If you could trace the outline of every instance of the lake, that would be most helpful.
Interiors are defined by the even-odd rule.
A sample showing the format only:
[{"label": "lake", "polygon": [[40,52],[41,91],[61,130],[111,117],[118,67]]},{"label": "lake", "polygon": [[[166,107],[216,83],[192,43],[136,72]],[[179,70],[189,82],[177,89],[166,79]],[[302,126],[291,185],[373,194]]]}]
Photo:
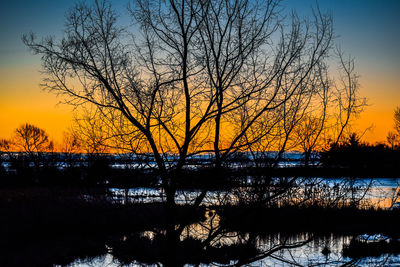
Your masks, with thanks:
[{"label": "lake", "polygon": [[[400,246],[400,236],[389,237],[379,233],[334,234],[306,232],[292,233],[256,233],[244,231],[232,231],[220,228],[220,218],[218,212],[210,207],[218,205],[233,205],[238,203],[241,195],[236,192],[248,192],[247,188],[235,188],[235,195],[229,190],[209,191],[204,199],[204,204],[208,207],[205,212],[204,220],[185,226],[179,233],[179,237],[176,244],[177,248],[171,249],[170,257],[183,259],[178,266],[302,266],[400,266],[399,251],[385,251],[386,246]],[[121,257],[121,246],[107,246],[107,253],[93,257],[78,259],[67,266],[172,266],[166,263],[165,255],[160,254],[157,238],[160,234],[157,229],[153,231],[145,231],[122,237],[121,242],[128,245],[124,252],[133,255]],[[400,178],[352,179],[345,179],[305,178],[296,183],[297,191],[303,193],[311,186],[316,186],[333,191],[338,184],[355,187],[355,191],[344,191],[347,197],[362,197],[362,202],[365,207],[378,207],[384,209],[391,209],[393,203],[398,202]],[[164,200],[162,189],[148,188],[124,189],[110,188],[110,200],[122,203],[126,202],[150,203]],[[177,203],[182,204],[193,203],[194,199],[201,193],[197,190],[179,190],[176,195]],[[371,248],[375,249],[376,255],[370,256],[363,256],[363,252]],[[142,254],[150,253],[147,258],[136,251],[141,251],[141,245],[147,249]],[[181,247],[191,243],[201,242],[201,246],[191,244],[187,249]],[[177,251],[187,253],[176,257]],[[162,263],[156,263],[158,258]]]}]

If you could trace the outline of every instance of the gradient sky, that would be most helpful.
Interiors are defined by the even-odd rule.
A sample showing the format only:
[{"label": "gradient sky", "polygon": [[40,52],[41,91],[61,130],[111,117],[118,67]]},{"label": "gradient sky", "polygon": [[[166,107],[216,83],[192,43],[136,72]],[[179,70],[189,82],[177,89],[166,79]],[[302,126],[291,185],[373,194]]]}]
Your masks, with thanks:
[{"label": "gradient sky", "polygon": [[[73,1],[65,0],[2,0],[0,4],[0,138],[9,138],[16,127],[26,122],[32,123],[44,129],[57,140],[61,140],[62,132],[71,124],[72,114],[72,107],[57,104],[60,100],[55,95],[42,91],[39,86],[41,81],[40,66],[40,57],[32,55],[22,43],[21,38],[22,34],[32,32],[36,33],[39,37],[50,35],[58,35],[62,32],[64,25],[64,14],[73,5]],[[387,133],[393,127],[393,112],[396,106],[400,106],[400,0],[318,0],[321,11],[329,11],[333,14],[335,32],[338,37],[336,41],[346,53],[355,58],[357,71],[360,76],[361,94],[368,98],[369,105],[355,125],[360,132],[373,125],[373,130],[366,133],[363,139],[371,142],[384,141]],[[317,2],[313,0],[284,0],[283,4],[296,10],[301,16],[309,16],[311,7]],[[113,6],[123,12],[128,0],[123,0],[113,1]]]}]

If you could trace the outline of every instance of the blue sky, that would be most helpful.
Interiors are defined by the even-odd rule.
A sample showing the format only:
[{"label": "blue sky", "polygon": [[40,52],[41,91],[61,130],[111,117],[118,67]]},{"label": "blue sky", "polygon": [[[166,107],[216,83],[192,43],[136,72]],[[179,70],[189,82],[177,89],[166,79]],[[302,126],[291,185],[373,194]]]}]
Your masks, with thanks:
[{"label": "blue sky", "polygon": [[[382,140],[390,125],[394,108],[400,104],[400,0],[321,0],[317,2],[322,12],[329,11],[333,14],[335,32],[338,37],[336,41],[346,53],[355,58],[357,71],[360,75],[360,82],[362,86],[362,93],[369,98],[370,105],[363,116],[370,119],[370,124],[376,127],[375,133],[371,133],[371,140]],[[38,36],[57,35],[63,31],[65,14],[75,1],[61,0],[39,0],[35,1],[21,0],[2,0],[0,6],[0,122],[6,130],[0,133],[0,138],[11,132],[14,128],[25,121],[11,122],[3,113],[2,108],[8,106],[7,112],[16,111],[25,107],[24,103],[46,99],[47,111],[43,109],[43,113],[49,112],[65,114],[63,118],[67,119],[69,110],[56,107],[58,100],[53,100],[39,89],[40,78],[38,74],[40,67],[40,58],[31,54],[22,43],[21,38],[23,33],[35,32]],[[316,6],[316,0],[283,0],[282,5],[295,10],[302,16],[310,16],[311,8]],[[126,15],[127,0],[116,0],[111,2],[114,7]],[[360,127],[368,127],[368,119],[364,119]],[[24,77],[30,77],[29,81],[22,81]],[[47,125],[40,121],[36,122]]]}]

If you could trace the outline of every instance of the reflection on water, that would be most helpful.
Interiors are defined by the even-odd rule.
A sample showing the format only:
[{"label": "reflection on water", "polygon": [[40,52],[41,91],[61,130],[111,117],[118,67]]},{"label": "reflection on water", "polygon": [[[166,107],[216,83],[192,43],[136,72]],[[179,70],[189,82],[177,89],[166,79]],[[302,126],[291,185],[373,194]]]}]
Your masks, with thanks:
[{"label": "reflection on water", "polygon": [[[305,233],[293,236],[284,236],[277,234],[258,237],[257,244],[260,253],[250,258],[248,262],[238,260],[234,260],[227,262],[210,264],[206,263],[195,264],[195,266],[277,266],[355,266],[400,266],[400,257],[397,255],[390,255],[386,254],[378,257],[367,257],[356,259],[344,257],[342,251],[344,246],[350,243],[352,236],[312,236],[312,234]],[[162,264],[146,264],[135,261],[128,263],[121,263],[119,259],[113,255],[113,251],[111,247],[109,253],[94,258],[80,259],[68,265],[72,267],[107,266],[114,267],[123,265],[126,266],[162,266]],[[249,238],[238,233],[227,233],[224,237],[224,243],[236,244],[244,239]],[[217,247],[221,244],[213,244]],[[192,264],[184,266],[194,266]]]},{"label": "reflection on water", "polygon": [[390,208],[395,203],[400,201],[400,179],[392,179],[382,178],[380,179],[376,179],[373,181],[373,185],[370,190],[367,194],[366,198],[373,202],[373,206],[384,208]]},{"label": "reflection on water", "polygon": [[[329,225],[327,218],[336,218],[322,215],[321,220],[316,219],[318,212],[313,210],[316,223],[311,225],[308,215],[292,213],[290,209],[285,210],[286,214],[282,214],[282,206],[268,206],[270,213],[258,214],[266,210],[257,206],[256,213],[246,213],[248,206],[244,205],[251,201],[259,201],[264,205],[271,199],[278,200],[273,204],[292,203],[299,208],[303,203],[324,205],[346,203],[350,200],[358,201],[359,207],[367,207],[371,206],[388,208],[397,201],[399,179],[339,179],[301,178],[292,182],[288,179],[283,181],[290,184],[283,195],[279,190],[283,180],[271,180],[256,186],[248,185],[228,190],[208,191],[204,200],[204,207],[181,205],[171,208],[155,202],[164,200],[163,190],[149,188],[127,189],[110,189],[103,203],[85,206],[76,199],[68,199],[67,205],[63,202],[47,207],[42,204],[49,203],[47,198],[40,205],[31,207],[34,220],[39,222],[28,231],[24,225],[5,237],[7,244],[0,240],[0,248],[6,251],[11,246],[19,249],[21,254],[32,252],[26,265],[9,265],[13,266],[45,266],[30,264],[38,258],[42,258],[42,262],[72,266],[230,266],[400,266],[400,235],[398,230],[390,232],[396,250],[388,250],[387,244],[371,243],[377,250],[376,257],[354,256],[360,253],[351,246],[364,231],[357,228],[360,222],[350,221],[341,224],[340,218]],[[195,200],[202,192],[194,190],[181,190],[176,193],[177,204],[193,204]],[[398,229],[394,222],[385,222],[374,228],[362,228],[371,231],[384,231],[389,226]],[[8,214],[13,215],[16,223],[21,220],[18,214],[13,214],[19,204],[9,207]],[[398,220],[400,214],[385,210],[385,214],[394,215]],[[83,198],[86,204],[91,202],[89,194]],[[48,212],[41,217],[37,214],[44,209]],[[383,211],[374,217],[381,221]],[[321,222],[322,226],[318,230],[312,227]],[[349,254],[344,253],[345,248],[354,250]],[[24,215],[28,206],[24,204],[22,208]],[[368,244],[361,243],[361,248],[365,248]],[[361,225],[365,221],[365,217],[360,216],[362,221]],[[15,257],[19,259],[20,255],[15,252]],[[121,204],[137,203],[133,205],[119,205]],[[355,218],[347,215],[343,218]],[[13,224],[4,224],[11,228]],[[251,178],[250,182],[258,182]],[[330,229],[335,227],[344,229]]]},{"label": "reflection on water", "polygon": [[[336,190],[343,190],[337,194],[343,194],[345,188],[347,191],[345,197],[349,198],[353,197],[362,198],[361,204],[366,207],[371,207],[390,208],[395,203],[400,201],[400,178],[381,178],[371,179],[359,178],[355,179],[309,178],[297,178],[297,187],[294,187],[297,193],[302,193],[310,187],[317,188],[321,188],[324,194],[331,194]],[[110,188],[111,200],[124,203],[126,201],[144,203],[160,202],[165,200],[165,195],[162,189],[156,188],[142,188],[126,189]],[[232,192],[239,193],[242,191],[246,191],[248,187],[241,187],[234,190],[224,191],[208,191],[203,202],[204,205],[237,204],[241,196],[237,194],[232,194]],[[178,190],[176,196],[176,203],[181,204],[192,204],[201,192],[198,190]],[[319,195],[320,199],[327,199],[331,196],[325,195]],[[295,195],[292,190],[291,199]],[[248,178],[251,184],[253,178]],[[337,195],[332,196],[337,198]]]},{"label": "reflection on water", "polygon": [[[220,226],[220,218],[216,210],[211,208],[206,210],[203,221],[182,227],[178,225],[174,229],[178,234],[178,244],[170,251],[187,253],[186,261],[195,254],[199,256],[190,263],[197,266],[222,265],[226,266],[233,265],[270,266],[341,266],[347,264],[353,266],[400,266],[400,256],[385,253],[377,257],[370,257],[352,258],[343,256],[343,248],[349,245],[356,236],[350,235],[315,235],[311,233],[303,233],[287,235],[281,233],[267,234],[257,234],[246,232],[228,231]],[[297,180],[291,196],[296,201],[303,201],[302,197],[312,187],[323,188],[323,194],[337,190],[340,184],[339,194],[346,193],[345,198],[362,198],[361,206],[368,207],[372,206],[387,209],[399,200],[399,189],[400,179],[340,179],[302,178]],[[160,201],[164,201],[165,197],[162,190],[153,188],[125,189],[115,189],[110,189],[112,200],[123,203],[128,202],[148,203]],[[70,266],[139,266],[146,265],[132,257],[129,261],[121,260],[120,251],[116,252],[114,247],[108,246],[108,254],[73,262]],[[203,203],[210,207],[214,205],[233,205],[241,201],[242,193],[248,193],[249,186],[227,191],[208,191]],[[157,256],[161,263],[164,256],[160,256],[159,245],[155,240],[159,239],[160,234],[166,236],[165,232],[156,229],[152,231],[145,231],[140,233],[140,237],[135,242],[142,240],[148,247],[149,251],[154,250],[154,262],[147,262],[147,266],[157,262]],[[201,192],[194,190],[182,190],[177,192],[176,199],[178,204],[192,204]],[[122,243],[129,241],[132,237],[125,236],[121,239]],[[192,244],[187,248],[182,250],[182,244]],[[319,193],[318,197],[327,197]],[[193,252],[188,250],[198,250]],[[169,256],[174,257],[173,253]],[[243,255],[239,255],[244,251]]]}]

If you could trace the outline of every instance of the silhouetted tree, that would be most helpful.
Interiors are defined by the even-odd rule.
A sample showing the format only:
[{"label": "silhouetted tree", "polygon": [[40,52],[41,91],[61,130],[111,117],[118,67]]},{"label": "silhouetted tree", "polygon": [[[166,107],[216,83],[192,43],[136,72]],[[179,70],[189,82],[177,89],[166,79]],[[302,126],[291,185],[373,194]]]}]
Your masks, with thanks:
[{"label": "silhouetted tree", "polygon": [[311,107],[305,112],[307,112],[299,121],[295,128],[294,144],[303,151],[304,157],[304,166],[308,166],[313,152],[317,150],[321,150],[326,141],[322,137],[329,132],[330,128],[329,122],[331,114],[329,114],[329,108],[332,108],[332,86],[331,87],[332,82],[329,80],[326,65],[322,68],[320,68],[317,78],[317,82],[312,85],[319,88],[316,98],[310,105]]},{"label": "silhouetted tree", "polygon": [[110,145],[108,141],[109,140],[109,136],[107,132],[108,128],[102,121],[96,110],[94,112],[89,110],[85,110],[81,117],[75,117],[72,132],[73,137],[78,145],[79,144],[81,149],[90,157],[96,157],[96,155],[107,153],[109,151]]},{"label": "silhouetted tree", "polygon": [[39,167],[39,162],[42,158],[44,153],[53,152],[54,145],[52,141],[50,141],[48,136],[46,132],[38,127],[28,123],[26,123],[17,128],[14,133],[13,143],[17,151],[22,152],[28,156],[29,160],[34,163],[35,167]]},{"label": "silhouetted tree", "polygon": [[107,179],[109,172],[110,159],[108,154],[110,150],[111,143],[109,142],[110,138],[109,131],[110,127],[107,126],[102,119],[102,116],[98,115],[99,109],[84,109],[84,113],[79,118],[75,117],[72,131],[77,140],[80,145],[80,148],[87,158],[88,168],[88,175],[87,180],[92,183],[100,183]]},{"label": "silhouetted tree", "polygon": [[392,150],[394,149],[399,142],[399,135],[394,132],[390,131],[389,131],[387,136],[386,138],[389,145]]},{"label": "silhouetted tree", "polygon": [[81,144],[78,135],[73,132],[72,130],[68,130],[63,133],[63,138],[62,143],[60,147],[60,152],[64,155],[65,159],[64,159],[66,163],[67,163],[69,167],[72,167],[74,159],[74,155],[82,152]]},{"label": "silhouetted tree", "polygon": [[12,141],[10,140],[4,139],[0,139],[0,152],[3,153],[10,153],[12,150]]},{"label": "silhouetted tree", "polygon": [[394,117],[393,115],[394,123],[394,131],[389,131],[386,139],[388,143],[392,150],[397,147],[399,146],[400,148],[400,107],[397,107],[394,112]]},{"label": "silhouetted tree", "polygon": [[400,136],[400,107],[397,107],[395,110],[394,114],[395,130],[396,130],[398,135]]},{"label": "silhouetted tree", "polygon": [[312,153],[316,150],[317,146],[321,146],[320,139],[321,134],[324,129],[325,119],[324,117],[320,118],[316,117],[308,116],[303,119],[301,123],[297,129],[296,133],[300,139],[299,140],[299,146],[302,150],[304,155],[304,167],[308,167],[310,162]]},{"label": "silhouetted tree", "polygon": [[336,97],[338,113],[336,119],[336,132],[334,138],[334,143],[338,144],[339,142],[343,140],[344,134],[346,134],[346,130],[352,131],[349,127],[352,120],[363,111],[363,109],[367,104],[366,99],[359,97],[359,90],[358,75],[355,71],[355,65],[354,58],[348,57],[350,58],[346,59],[345,58],[342,51],[338,49],[337,51],[340,61],[340,84],[336,85]]},{"label": "silhouetted tree", "polygon": [[331,143],[330,148],[322,153],[322,163],[327,167],[337,167],[337,166],[349,168],[351,170],[369,169],[374,171],[385,169],[386,173],[392,175],[397,172],[398,165],[400,158],[400,151],[389,148],[388,146],[382,143],[378,143],[374,145],[369,144],[360,140],[360,136],[355,133],[352,133],[346,137],[346,139],[338,144],[334,143]]},{"label": "silhouetted tree", "polygon": [[2,163],[5,162],[10,162],[14,159],[12,151],[12,143],[10,140],[4,139],[0,139],[0,165],[1,163],[0,169],[0,173],[1,173],[6,170]]},{"label": "silhouetted tree", "polygon": [[[318,86],[321,68],[326,68],[326,60],[330,55],[333,34],[331,16],[317,10],[310,20],[302,20],[295,14],[286,18],[276,0],[254,1],[240,0],[224,1],[158,1],[136,0],[130,9],[136,27],[131,31],[117,23],[117,15],[106,1],[95,1],[94,5],[78,4],[68,14],[64,38],[58,42],[50,37],[38,42],[32,34],[23,38],[24,42],[34,53],[42,56],[43,68],[46,74],[44,88],[66,96],[66,102],[77,106],[89,104],[94,105],[110,139],[109,144],[122,144],[122,149],[141,154],[150,152],[161,175],[168,203],[173,203],[176,190],[176,175],[186,163],[189,155],[210,151],[216,155],[214,165],[218,167],[234,153],[241,150],[248,150],[253,144],[267,142],[272,138],[278,143],[280,153],[288,148],[293,131],[310,106],[311,101],[322,89]],[[357,106],[355,82],[351,78],[347,90],[348,98],[340,97],[343,112],[352,114]],[[355,65],[350,64],[342,69],[350,76]],[[348,124],[349,118],[341,123],[342,128]]]}]

